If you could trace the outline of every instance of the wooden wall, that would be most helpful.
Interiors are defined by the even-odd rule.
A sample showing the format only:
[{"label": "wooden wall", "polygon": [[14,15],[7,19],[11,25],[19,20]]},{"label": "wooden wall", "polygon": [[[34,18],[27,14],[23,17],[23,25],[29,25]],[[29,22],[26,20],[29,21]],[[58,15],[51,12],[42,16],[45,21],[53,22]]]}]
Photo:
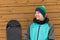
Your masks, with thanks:
[{"label": "wooden wall", "polygon": [[[22,29],[22,39],[24,39],[24,34],[28,26],[32,21],[33,17],[34,19],[34,14],[35,12],[34,11],[37,5],[38,6],[43,4],[42,0],[0,0],[0,40],[6,40],[6,26],[8,22],[8,21],[13,20],[17,20],[21,23]],[[60,40],[60,0],[44,0],[45,3],[44,3],[47,9],[47,16],[50,20],[50,21],[53,25],[54,23],[55,33],[56,40]]]}]

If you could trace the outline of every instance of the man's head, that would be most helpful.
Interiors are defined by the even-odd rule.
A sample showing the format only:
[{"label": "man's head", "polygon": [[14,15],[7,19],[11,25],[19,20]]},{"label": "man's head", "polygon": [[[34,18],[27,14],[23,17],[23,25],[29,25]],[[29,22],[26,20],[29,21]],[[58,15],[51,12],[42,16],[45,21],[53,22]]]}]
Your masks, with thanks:
[{"label": "man's head", "polygon": [[43,6],[38,6],[35,11],[36,13],[35,14],[35,18],[40,21],[43,21],[46,15],[46,8]]}]

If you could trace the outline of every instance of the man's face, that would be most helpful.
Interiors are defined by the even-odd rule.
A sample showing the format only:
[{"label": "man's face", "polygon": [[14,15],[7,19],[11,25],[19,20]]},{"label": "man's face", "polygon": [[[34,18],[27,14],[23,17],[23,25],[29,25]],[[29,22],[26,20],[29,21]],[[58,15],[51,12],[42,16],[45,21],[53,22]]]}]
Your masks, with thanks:
[{"label": "man's face", "polygon": [[36,11],[35,16],[36,19],[40,21],[43,21],[44,19],[43,15],[38,11]]}]

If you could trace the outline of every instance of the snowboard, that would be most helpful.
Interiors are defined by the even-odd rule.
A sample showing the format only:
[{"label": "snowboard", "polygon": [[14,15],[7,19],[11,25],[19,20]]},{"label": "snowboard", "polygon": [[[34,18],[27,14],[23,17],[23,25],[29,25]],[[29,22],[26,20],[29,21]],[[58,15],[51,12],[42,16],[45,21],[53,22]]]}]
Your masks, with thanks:
[{"label": "snowboard", "polygon": [[21,40],[22,36],[21,38],[21,24],[16,20],[10,20],[7,24],[6,30],[7,36],[7,40]]}]

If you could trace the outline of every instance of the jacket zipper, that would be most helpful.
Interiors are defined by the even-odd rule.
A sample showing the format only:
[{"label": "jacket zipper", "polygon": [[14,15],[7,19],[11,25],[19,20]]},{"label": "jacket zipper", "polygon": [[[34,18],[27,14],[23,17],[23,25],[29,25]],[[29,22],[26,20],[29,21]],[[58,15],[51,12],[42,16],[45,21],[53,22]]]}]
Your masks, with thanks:
[{"label": "jacket zipper", "polygon": [[39,26],[37,36],[37,40],[38,40],[39,36],[40,24]]}]

